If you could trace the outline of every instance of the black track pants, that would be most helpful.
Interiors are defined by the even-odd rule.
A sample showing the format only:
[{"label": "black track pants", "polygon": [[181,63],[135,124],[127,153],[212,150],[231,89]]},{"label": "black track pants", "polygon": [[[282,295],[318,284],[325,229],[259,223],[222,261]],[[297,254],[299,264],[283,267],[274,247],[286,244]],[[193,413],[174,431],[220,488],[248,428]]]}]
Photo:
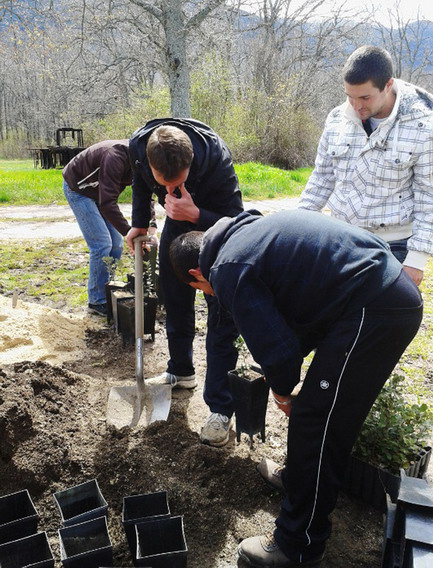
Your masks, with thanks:
[{"label": "black track pants", "polygon": [[363,423],[377,396],[407,347],[416,334],[422,319],[422,299],[417,289],[403,272],[398,280],[375,301],[356,313],[349,314],[336,322],[318,346],[299,395],[294,402],[289,423],[288,438],[287,465],[283,474],[283,480],[287,494],[276,522],[275,539],[282,550],[291,559],[305,560],[322,552],[331,529],[328,517],[334,508],[352,447]]}]

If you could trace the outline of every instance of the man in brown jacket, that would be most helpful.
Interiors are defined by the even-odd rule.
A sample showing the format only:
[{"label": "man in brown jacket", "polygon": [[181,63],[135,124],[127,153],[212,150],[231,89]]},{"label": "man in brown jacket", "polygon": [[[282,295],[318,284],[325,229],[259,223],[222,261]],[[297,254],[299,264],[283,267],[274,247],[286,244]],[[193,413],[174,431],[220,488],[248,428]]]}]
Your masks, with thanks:
[{"label": "man in brown jacket", "polygon": [[120,194],[133,181],[128,151],[129,141],[125,140],[108,140],[92,145],[73,158],[63,170],[65,196],[73,211],[89,249],[90,259],[88,286],[88,300],[89,310],[102,316],[106,315],[105,285],[109,278],[109,272],[104,258],[109,257],[116,260],[120,259],[123,249],[123,238],[129,231],[130,225],[121,212],[117,202]]}]

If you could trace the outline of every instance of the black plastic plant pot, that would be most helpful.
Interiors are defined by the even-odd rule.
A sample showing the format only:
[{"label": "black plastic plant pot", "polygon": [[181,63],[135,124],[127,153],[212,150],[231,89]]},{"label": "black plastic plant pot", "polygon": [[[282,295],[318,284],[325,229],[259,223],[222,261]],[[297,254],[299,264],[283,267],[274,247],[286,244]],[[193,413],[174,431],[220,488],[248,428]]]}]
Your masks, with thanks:
[{"label": "black plastic plant pot", "polygon": [[135,524],[143,522],[156,520],[170,517],[170,513],[167,494],[166,490],[154,493],[128,496],[123,498],[122,521],[131,554],[134,558],[136,554],[136,537]]},{"label": "black plastic plant pot", "polygon": [[18,492],[0,497],[0,544],[19,539],[37,533],[38,515],[31,498],[28,490],[23,490]]},{"label": "black plastic plant pot", "polygon": [[248,377],[242,375],[236,370],[228,373],[229,384],[233,400],[233,405],[236,421],[236,433],[238,443],[242,432],[249,435],[251,443],[255,434],[260,434],[262,441],[265,441],[265,423],[269,391],[269,387],[263,376],[254,371],[248,371]]},{"label": "black plastic plant pot", "polygon": [[153,342],[155,338],[155,327],[157,308],[158,303],[158,299],[155,295],[155,297],[144,297],[144,334],[150,334]]},{"label": "black plastic plant pot", "polygon": [[134,298],[134,295],[128,292],[121,290],[115,290],[111,292],[112,302],[113,322],[116,333],[121,333],[121,323],[119,320],[118,308],[120,303],[124,302],[129,301]]},{"label": "black plastic plant pot", "polygon": [[359,459],[355,456],[351,456],[349,462],[344,481],[343,486],[344,491],[350,496],[361,499],[365,503],[369,504],[380,511],[385,512],[386,508],[386,494],[390,495],[391,500],[395,503],[397,498],[400,485],[400,477],[385,470],[372,465]]},{"label": "black plastic plant pot", "polygon": [[[124,344],[133,344],[135,341],[135,298],[129,298],[117,302],[117,311],[118,323]],[[158,301],[156,297],[145,297],[143,302],[144,318],[144,335],[150,334],[153,342],[155,338],[155,329],[157,306]]]},{"label": "black plastic plant pot", "polygon": [[107,307],[107,322],[109,325],[113,323],[113,319],[112,300],[111,292],[117,290],[121,290],[126,291],[128,286],[127,282],[115,281],[109,281],[105,286],[105,291]]},{"label": "black plastic plant pot", "polygon": [[187,548],[184,531],[183,520],[183,516],[176,516],[168,518],[150,521],[136,524],[136,529],[137,551],[134,560],[135,566],[145,567],[152,566],[152,568],[186,568],[187,564]]},{"label": "black plastic plant pot", "polygon": [[[343,486],[344,491],[350,496],[359,498],[364,502],[383,512],[386,508],[386,494],[389,494],[393,503],[397,502],[401,481],[401,477],[376,466],[370,464],[352,455],[349,462],[345,475]],[[414,478],[422,478],[427,470],[431,453],[431,447],[426,447],[419,452],[414,461],[405,471],[406,476]]]},{"label": "black plastic plant pot", "polygon": [[108,514],[108,505],[101,492],[96,479],[89,481],[67,489],[58,492],[53,495],[59,508],[63,524],[65,527],[100,517]]},{"label": "black plastic plant pot", "polygon": [[55,564],[54,558],[50,547],[46,532],[41,532],[16,540],[0,545],[0,566],[3,568],[54,568]]},{"label": "black plastic plant pot", "polygon": [[58,530],[60,545],[61,561],[65,568],[98,568],[102,565],[112,565],[113,559],[113,552],[112,545],[107,526],[107,521],[105,516],[78,524],[65,527]]},{"label": "black plastic plant pot", "polygon": [[135,340],[135,306],[134,308],[135,301],[133,297],[131,298],[127,298],[126,300],[118,301],[117,306],[118,329],[120,330],[122,336],[123,344],[134,344]]}]

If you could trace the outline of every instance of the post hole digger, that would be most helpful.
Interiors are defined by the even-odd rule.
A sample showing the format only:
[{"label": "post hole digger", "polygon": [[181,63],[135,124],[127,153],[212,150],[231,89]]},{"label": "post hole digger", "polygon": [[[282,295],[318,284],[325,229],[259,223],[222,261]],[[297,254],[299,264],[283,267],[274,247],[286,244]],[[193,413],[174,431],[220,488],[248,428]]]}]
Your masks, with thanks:
[{"label": "post hole digger", "polygon": [[143,273],[143,256],[142,243],[148,241],[148,236],[139,236],[134,240],[135,258],[135,281],[134,285],[135,307],[135,375],[136,381],[135,385],[119,386],[111,387],[109,395],[107,409],[107,422],[117,428],[146,426],[158,420],[167,420],[171,405],[171,385],[150,383],[144,379],[143,348],[144,322]]}]

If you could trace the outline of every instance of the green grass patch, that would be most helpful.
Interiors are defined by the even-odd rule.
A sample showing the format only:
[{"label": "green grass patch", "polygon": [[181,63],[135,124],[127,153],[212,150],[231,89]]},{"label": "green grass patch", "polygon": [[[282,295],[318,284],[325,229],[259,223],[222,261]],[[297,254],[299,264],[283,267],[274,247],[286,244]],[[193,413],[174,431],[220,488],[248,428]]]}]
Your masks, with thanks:
[{"label": "green grass patch", "polygon": [[302,168],[295,170],[284,170],[254,162],[247,162],[249,163],[235,165],[235,169],[238,176],[240,188],[245,199],[254,200],[291,197],[298,197],[301,193],[312,171],[312,168]]},{"label": "green grass patch", "polygon": [[[61,169],[35,169],[32,160],[0,160],[0,205],[28,205],[67,204],[63,191],[63,178]],[[119,203],[132,203],[132,190],[129,186],[120,194]]]},{"label": "green grass patch", "polygon": [[[62,189],[63,181],[61,169],[54,169],[46,170],[34,168],[32,160],[0,160],[0,205],[27,205],[36,204],[41,205],[54,204],[67,204]],[[284,170],[254,162],[235,165],[235,170],[238,176],[243,197],[248,200],[254,200],[289,197],[296,197],[300,195],[311,172],[311,168],[303,168],[296,170]],[[132,190],[129,186],[119,197],[119,203],[132,203]]]},{"label": "green grass patch", "polygon": [[32,160],[18,160],[14,161],[6,160],[0,160],[0,204],[7,205],[22,205],[37,204],[66,203],[63,193],[62,186],[62,178],[61,171],[54,169],[46,170],[34,169]]}]

